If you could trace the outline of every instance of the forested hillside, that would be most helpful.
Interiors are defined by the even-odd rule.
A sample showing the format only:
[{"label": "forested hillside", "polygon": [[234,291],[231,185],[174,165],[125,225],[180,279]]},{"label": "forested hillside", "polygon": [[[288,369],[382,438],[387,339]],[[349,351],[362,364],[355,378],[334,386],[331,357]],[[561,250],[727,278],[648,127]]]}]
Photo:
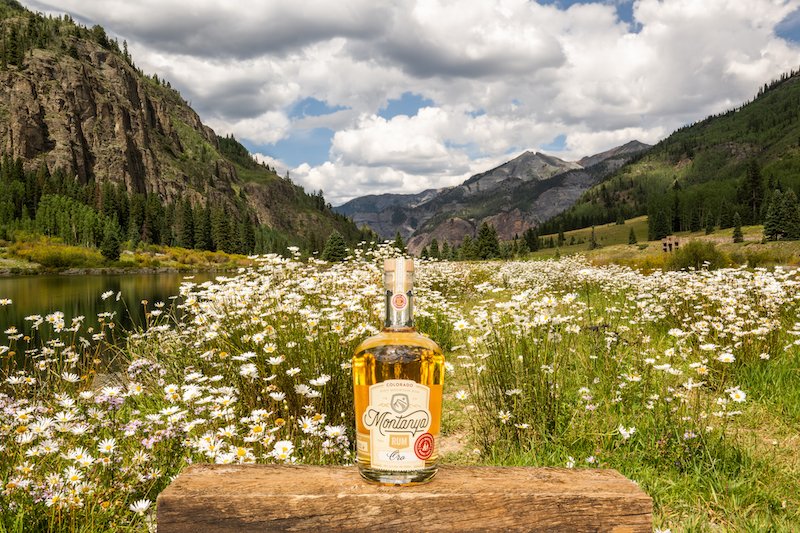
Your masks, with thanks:
[{"label": "forested hillside", "polygon": [[[796,210],[796,194],[800,187],[800,76],[794,71],[762,87],[753,101],[679,130],[657,144],[645,157],[624,167],[605,181],[586,192],[578,203],[562,215],[553,218],[542,227],[541,233],[551,233],[615,221],[646,214],[650,217],[650,238],[659,238],[676,231],[732,227],[737,214],[743,224],[763,224],[772,206],[773,219],[781,212],[792,218]],[[792,236],[793,230],[773,231],[772,236]]]}]

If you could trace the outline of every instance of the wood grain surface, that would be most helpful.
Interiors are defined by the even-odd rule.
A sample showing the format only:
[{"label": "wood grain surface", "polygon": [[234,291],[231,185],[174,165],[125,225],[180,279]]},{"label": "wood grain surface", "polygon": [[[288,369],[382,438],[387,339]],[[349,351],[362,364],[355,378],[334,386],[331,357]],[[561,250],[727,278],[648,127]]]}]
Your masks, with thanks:
[{"label": "wood grain surface", "polygon": [[189,533],[292,531],[491,531],[648,532],[652,530],[652,500],[634,483],[613,470],[510,467],[441,467],[436,477],[428,484],[406,487],[379,486],[362,481],[355,467],[328,467],[281,465],[191,465],[157,499],[158,533]]}]

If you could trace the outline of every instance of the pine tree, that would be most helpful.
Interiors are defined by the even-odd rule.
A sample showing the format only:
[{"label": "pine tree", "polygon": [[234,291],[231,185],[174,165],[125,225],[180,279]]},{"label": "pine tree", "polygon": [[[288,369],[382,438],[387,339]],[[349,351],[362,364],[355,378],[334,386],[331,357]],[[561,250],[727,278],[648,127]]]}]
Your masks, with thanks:
[{"label": "pine tree", "polygon": [[470,235],[466,235],[463,240],[461,247],[459,249],[459,259],[466,260],[471,260],[476,258],[476,251],[475,242]]},{"label": "pine tree", "polygon": [[538,250],[540,245],[538,232],[533,228],[528,228],[523,234],[523,238],[527,245],[529,251],[534,252]]},{"label": "pine tree", "polygon": [[690,232],[695,232],[699,231],[702,227],[702,221],[700,212],[700,208],[694,208],[691,213],[691,217],[689,225]]},{"label": "pine tree", "polygon": [[729,207],[729,202],[723,201],[720,207],[720,211],[718,223],[718,228],[723,229],[730,228],[733,224],[733,220],[730,208]]},{"label": "pine tree", "polygon": [[733,220],[734,227],[733,232],[733,242],[738,243],[743,242],[744,239],[741,227],[741,218],[737,210],[734,215]]},{"label": "pine tree", "polygon": [[255,252],[256,241],[255,228],[253,222],[246,216],[243,221],[242,226],[240,247],[241,246],[242,253],[247,254],[251,254]]},{"label": "pine tree", "polygon": [[203,250],[213,250],[211,234],[211,224],[210,211],[208,207],[203,207],[198,205],[194,212],[195,219],[194,224],[195,233],[194,238],[195,248]]},{"label": "pine tree", "polygon": [[190,202],[187,200],[182,203],[180,215],[180,226],[178,234],[178,244],[183,247],[188,248],[193,248],[194,246],[195,233],[194,224],[194,213]]},{"label": "pine tree", "polygon": [[800,238],[800,207],[796,193],[791,188],[784,193],[783,198],[782,207],[779,215],[783,232],[788,239],[796,240]]},{"label": "pine tree", "polygon": [[671,212],[671,217],[670,230],[668,234],[675,233],[681,231],[681,211],[680,200],[677,193],[675,193],[673,202],[673,206]]},{"label": "pine tree", "polygon": [[758,223],[758,219],[760,212],[760,208],[764,195],[764,184],[759,165],[755,159],[751,159],[748,163],[745,177],[740,190],[741,200],[748,208],[749,214],[748,221],[753,224]]},{"label": "pine tree", "polygon": [[442,245],[441,249],[440,258],[446,260],[451,259],[451,250],[448,241],[445,240]]},{"label": "pine tree", "polygon": [[596,233],[595,226],[592,226],[590,239],[589,244],[589,250],[593,250],[599,247],[599,245],[596,239]]},{"label": "pine tree", "polygon": [[404,254],[406,253],[406,249],[405,244],[401,235],[399,231],[397,231],[396,234],[393,245],[396,249],[400,251],[400,253]]},{"label": "pine tree", "polygon": [[779,220],[783,210],[783,195],[780,190],[775,190],[771,196],[770,202],[766,214],[764,222],[764,235],[767,240],[777,240],[784,236],[783,220]]},{"label": "pine tree", "polygon": [[121,252],[121,231],[116,218],[113,218],[105,224],[104,234],[100,249],[102,255],[107,259],[111,261],[116,261],[119,259]]},{"label": "pine tree", "polygon": [[633,227],[631,227],[629,232],[628,243],[630,245],[638,244],[637,243],[638,241]]},{"label": "pine tree", "polygon": [[216,207],[212,207],[210,216],[211,220],[211,238],[213,249],[218,250],[222,250],[228,252],[231,250],[231,239],[229,221],[229,217],[222,208]]},{"label": "pine tree", "polygon": [[344,260],[348,254],[347,245],[342,235],[338,231],[334,230],[329,237],[322,252],[321,259],[330,262],[339,262]]},{"label": "pine tree", "polygon": [[713,233],[715,229],[714,216],[710,210],[706,212],[705,221],[705,234],[708,235]]},{"label": "pine tree", "polygon": [[431,258],[439,259],[441,257],[441,253],[439,248],[439,244],[437,238],[433,238],[429,246],[430,247],[429,252]]},{"label": "pine tree", "polygon": [[476,254],[478,259],[490,259],[500,257],[500,249],[498,237],[494,227],[486,222],[483,222],[480,227],[476,241]]}]

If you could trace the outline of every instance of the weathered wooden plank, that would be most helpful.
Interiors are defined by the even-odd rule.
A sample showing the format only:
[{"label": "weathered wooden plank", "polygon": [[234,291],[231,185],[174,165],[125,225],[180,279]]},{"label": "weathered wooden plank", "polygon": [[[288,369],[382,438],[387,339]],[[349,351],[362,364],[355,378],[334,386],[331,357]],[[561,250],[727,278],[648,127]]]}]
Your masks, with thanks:
[{"label": "weathered wooden plank", "polygon": [[431,483],[410,487],[386,487],[369,484],[361,480],[356,468],[270,465],[191,465],[157,498],[158,533],[192,533],[290,531],[478,531],[496,530],[513,531],[627,532],[652,531],[652,501],[638,486],[613,470],[605,470],[510,467],[443,467]]}]

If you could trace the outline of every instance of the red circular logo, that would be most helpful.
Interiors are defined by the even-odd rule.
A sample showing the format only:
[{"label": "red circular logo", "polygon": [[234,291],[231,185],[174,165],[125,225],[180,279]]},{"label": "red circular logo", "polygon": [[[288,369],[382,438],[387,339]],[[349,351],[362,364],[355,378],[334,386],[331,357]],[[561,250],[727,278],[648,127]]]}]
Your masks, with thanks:
[{"label": "red circular logo", "polygon": [[422,460],[427,460],[433,455],[434,449],[434,436],[430,433],[423,433],[416,441],[414,447],[415,456]]},{"label": "red circular logo", "polygon": [[392,306],[397,310],[403,310],[407,305],[407,298],[405,294],[401,293],[397,293],[392,296],[391,302]]}]

